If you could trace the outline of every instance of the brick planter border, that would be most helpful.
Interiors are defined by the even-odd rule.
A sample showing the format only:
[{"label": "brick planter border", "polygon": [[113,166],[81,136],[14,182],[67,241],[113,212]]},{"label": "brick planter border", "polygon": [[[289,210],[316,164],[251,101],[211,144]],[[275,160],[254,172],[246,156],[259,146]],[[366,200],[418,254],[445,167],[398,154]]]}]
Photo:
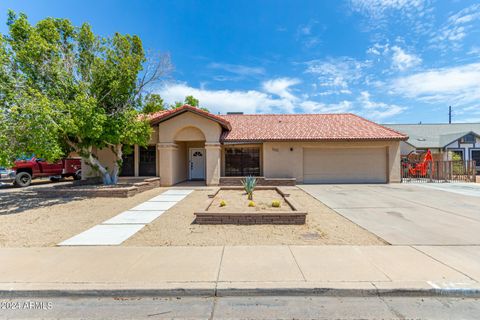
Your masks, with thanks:
[{"label": "brick planter border", "polygon": [[[261,177],[257,177],[257,186],[296,186],[296,178],[271,178]],[[220,177],[219,186],[241,186],[241,180],[245,177]]]},{"label": "brick planter border", "polygon": [[130,186],[123,186],[103,188],[85,188],[86,185],[92,185],[87,183],[73,183],[73,185],[67,187],[63,186],[36,189],[35,191],[45,197],[98,197],[121,198],[130,197],[148,190],[160,187],[160,178],[147,178],[139,182],[135,182]]},{"label": "brick planter border", "polygon": [[293,211],[264,211],[260,213],[238,212],[215,212],[215,209],[209,210],[214,198],[220,190],[243,190],[243,188],[230,186],[231,187],[221,187],[215,190],[216,191],[208,196],[212,199],[204,210],[195,212],[194,215],[196,216],[195,223],[200,224],[226,224],[247,225],[266,224],[289,225],[300,225],[305,224],[307,212],[301,209],[299,205],[283,190],[277,187],[272,187],[260,186],[255,189],[260,190],[275,190],[283,197],[285,202],[291,207]]}]

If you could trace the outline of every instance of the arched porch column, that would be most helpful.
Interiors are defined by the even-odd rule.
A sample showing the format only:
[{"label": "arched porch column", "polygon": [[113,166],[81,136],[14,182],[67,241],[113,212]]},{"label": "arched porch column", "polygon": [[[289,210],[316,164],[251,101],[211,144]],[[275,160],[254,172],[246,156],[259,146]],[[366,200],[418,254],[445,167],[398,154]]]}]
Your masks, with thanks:
[{"label": "arched porch column", "polygon": [[221,144],[217,142],[205,142],[206,158],[206,185],[218,185],[220,180],[221,160]]},{"label": "arched porch column", "polygon": [[178,182],[174,180],[174,168],[177,164],[174,160],[174,153],[177,152],[178,146],[174,143],[157,143],[157,147],[159,156],[159,169],[160,181],[162,186],[170,186]]}]

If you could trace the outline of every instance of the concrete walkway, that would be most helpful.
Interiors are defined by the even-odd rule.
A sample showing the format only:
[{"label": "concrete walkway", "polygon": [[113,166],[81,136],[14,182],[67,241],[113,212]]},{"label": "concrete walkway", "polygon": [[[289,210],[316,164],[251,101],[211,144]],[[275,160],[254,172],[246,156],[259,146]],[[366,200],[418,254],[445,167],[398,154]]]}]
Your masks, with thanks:
[{"label": "concrete walkway", "polygon": [[24,293],[49,294],[69,293],[74,294],[128,294],[189,295],[284,294],[334,294],[373,295],[382,292],[415,292],[439,294],[465,294],[469,292],[480,292],[480,247],[456,247],[368,246],[229,246],[225,247],[67,247],[31,248],[0,248],[0,295],[7,296]]},{"label": "concrete walkway", "polygon": [[167,210],[171,208],[181,201],[193,191],[192,189],[170,189],[155,197],[138,205],[127,211],[123,212],[112,218],[58,244],[60,246],[92,246],[115,245],[119,245],[139,231],[148,224],[162,215]]}]

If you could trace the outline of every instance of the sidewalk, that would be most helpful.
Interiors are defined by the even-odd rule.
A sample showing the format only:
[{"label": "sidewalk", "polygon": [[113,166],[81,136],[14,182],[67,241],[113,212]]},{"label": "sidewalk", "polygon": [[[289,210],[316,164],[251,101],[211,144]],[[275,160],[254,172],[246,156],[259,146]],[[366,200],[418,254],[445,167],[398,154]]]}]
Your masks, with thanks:
[{"label": "sidewalk", "polygon": [[220,296],[254,294],[288,295],[307,294],[368,296],[380,294],[401,295],[480,295],[480,246],[417,246],[236,246],[232,247],[60,247],[38,248],[0,248],[0,295],[5,297],[27,295],[188,295]]}]

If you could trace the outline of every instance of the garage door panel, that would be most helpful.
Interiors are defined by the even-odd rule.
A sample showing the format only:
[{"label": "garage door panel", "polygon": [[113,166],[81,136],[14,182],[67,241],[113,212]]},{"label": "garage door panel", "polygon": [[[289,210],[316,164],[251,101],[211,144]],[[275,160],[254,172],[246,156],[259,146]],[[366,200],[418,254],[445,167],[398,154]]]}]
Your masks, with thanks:
[{"label": "garage door panel", "polygon": [[386,148],[304,148],[304,183],[384,183],[387,181],[386,156]]}]

